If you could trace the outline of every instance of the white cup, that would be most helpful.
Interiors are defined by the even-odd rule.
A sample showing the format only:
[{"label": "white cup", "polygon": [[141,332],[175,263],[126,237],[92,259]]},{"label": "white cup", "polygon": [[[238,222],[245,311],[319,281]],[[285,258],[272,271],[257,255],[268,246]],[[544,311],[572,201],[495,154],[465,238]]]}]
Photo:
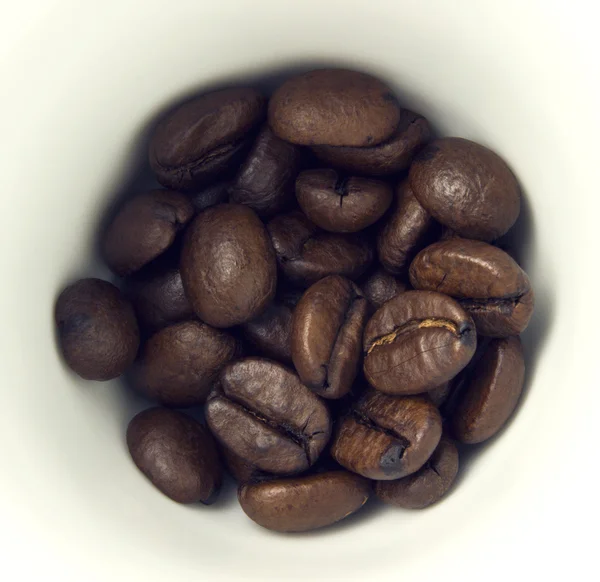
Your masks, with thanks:
[{"label": "white cup", "polygon": [[[154,581],[273,580],[535,580],[565,571],[574,579],[593,579],[593,534],[585,535],[585,525],[598,510],[597,462],[600,398],[598,298],[599,122],[600,85],[596,60],[600,47],[593,7],[582,1],[404,0],[203,1],[199,0],[27,0],[3,7],[0,40],[1,245],[0,408],[0,576],[2,580]],[[259,528],[242,514],[232,491],[212,507],[177,505],[156,491],[128,459],[123,433],[132,414],[144,405],[117,383],[88,383],[77,378],[64,365],[57,350],[53,322],[53,303],[64,284],[83,275],[109,276],[93,254],[98,225],[119,191],[144,187],[135,170],[144,162],[148,123],[175,98],[213,84],[329,64],[356,67],[374,72],[392,83],[403,104],[426,115],[441,134],[463,136],[490,146],[507,160],[519,178],[525,196],[524,212],[516,231],[538,300],[534,320],[524,338],[528,359],[528,386],[516,417],[502,434],[467,464],[457,487],[443,503],[423,512],[369,509],[337,527],[313,534],[281,536]]]}]

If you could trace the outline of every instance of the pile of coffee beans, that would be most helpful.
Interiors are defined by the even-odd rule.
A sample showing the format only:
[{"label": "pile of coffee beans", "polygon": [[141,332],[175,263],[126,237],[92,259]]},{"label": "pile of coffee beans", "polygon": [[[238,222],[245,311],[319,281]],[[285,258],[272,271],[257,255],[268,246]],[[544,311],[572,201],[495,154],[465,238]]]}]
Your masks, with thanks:
[{"label": "pile of coffee beans", "polygon": [[[305,531],[331,524],[359,510],[371,496],[401,508],[425,508],[442,498],[450,489],[459,469],[459,449],[491,438],[505,424],[516,407],[524,382],[524,355],[519,338],[532,316],[534,300],[529,278],[513,258],[494,243],[511,228],[520,213],[520,192],[516,179],[502,158],[481,145],[459,138],[432,139],[426,118],[401,107],[388,85],[368,74],[329,68],[298,75],[277,88],[268,100],[254,88],[231,88],[205,94],[174,109],[156,128],[149,147],[149,162],[162,188],[136,194],[122,206],[102,236],[103,259],[120,280],[120,287],[97,279],[83,279],[66,288],[56,302],[56,321],[65,362],[82,378],[105,381],[126,374],[127,385],[157,404],[131,419],[126,438],[133,462],[160,491],[179,503],[213,503],[220,490],[224,466],[239,483],[238,498],[244,512],[258,524],[276,531]],[[201,413],[204,424],[182,411],[182,407]]]}]

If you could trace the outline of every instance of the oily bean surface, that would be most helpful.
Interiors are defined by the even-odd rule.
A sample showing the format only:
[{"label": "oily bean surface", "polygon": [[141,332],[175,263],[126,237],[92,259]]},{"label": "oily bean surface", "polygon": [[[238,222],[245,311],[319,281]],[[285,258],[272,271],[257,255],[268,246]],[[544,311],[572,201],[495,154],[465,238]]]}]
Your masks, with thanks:
[{"label": "oily bean surface", "polygon": [[286,364],[292,364],[291,345],[292,317],[292,308],[280,302],[273,302],[262,314],[242,326],[243,335],[262,356],[274,359]]}]

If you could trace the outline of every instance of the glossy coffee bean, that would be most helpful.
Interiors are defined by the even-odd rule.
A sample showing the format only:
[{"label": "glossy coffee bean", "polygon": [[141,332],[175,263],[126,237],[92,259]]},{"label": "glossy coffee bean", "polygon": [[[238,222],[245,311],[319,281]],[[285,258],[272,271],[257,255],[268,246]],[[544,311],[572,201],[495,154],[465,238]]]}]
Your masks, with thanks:
[{"label": "glossy coffee bean", "polygon": [[430,390],[456,376],[469,362],[475,351],[477,340],[474,322],[456,301],[443,294],[427,291],[409,291],[395,297],[378,310],[368,322],[364,333],[364,373],[369,383],[378,390],[390,394],[416,394]]},{"label": "glossy coffee bean", "polygon": [[381,81],[367,74],[343,69],[321,69],[302,74],[289,79],[273,93],[269,103],[268,117],[270,126],[277,135],[287,141],[301,145],[372,146],[383,142],[394,133],[400,120],[400,108],[390,88]]},{"label": "glossy coffee bean", "polygon": [[498,155],[481,145],[462,138],[444,138],[433,141],[420,151],[415,158],[410,170],[410,183],[416,197],[424,208],[437,220],[457,232],[460,236],[492,242],[508,231],[515,222],[520,212],[520,190],[515,177],[508,166]]},{"label": "glossy coffee bean", "polygon": [[55,307],[55,320],[58,330],[60,347],[67,365],[84,379],[104,381],[119,377],[132,364],[136,356],[139,344],[139,333],[138,324],[131,304],[113,284],[101,280],[91,278],[80,280],[64,289],[58,298]]},{"label": "glossy coffee bean", "polygon": [[400,479],[419,470],[429,458],[439,443],[442,431],[442,419],[436,407],[425,396],[392,397],[371,389],[354,406],[352,412],[339,422],[332,442],[331,453],[334,459],[345,468],[371,479],[382,480]]},{"label": "glossy coffee bean", "polygon": [[204,186],[209,181],[224,173],[241,160],[249,145],[248,134],[261,123],[265,115],[265,98],[252,88],[234,88],[209,93],[182,105],[168,115],[157,127],[150,143],[149,154],[150,163],[160,183],[167,187],[182,191],[191,190]]},{"label": "glossy coffee bean", "polygon": [[293,319],[291,349],[293,362],[302,383],[321,396],[332,399],[340,398],[349,392],[356,377],[361,358],[363,332],[367,317],[367,302],[356,285],[349,280],[337,275],[332,275],[320,280],[308,289],[294,310]]},{"label": "glossy coffee bean", "polygon": [[259,358],[246,358],[230,364],[221,373],[220,386],[210,394],[205,410],[207,421],[212,432],[221,443],[248,462],[265,471],[278,474],[291,474],[303,471],[315,463],[330,437],[331,427],[330,416],[324,403],[305,386],[293,371],[276,362]]},{"label": "glossy coffee bean", "polygon": [[369,147],[327,146],[314,146],[312,150],[320,160],[335,168],[350,172],[373,176],[384,176],[398,174],[408,169],[414,154],[430,140],[430,129],[427,120],[420,115],[402,108],[398,125],[392,136],[385,141],[377,145]]},{"label": "glossy coffee bean", "polygon": [[354,513],[364,505],[368,499],[371,491],[371,486],[369,480],[345,471],[332,471],[310,475],[272,480],[259,483],[245,483],[239,488],[238,497],[243,511],[255,522],[265,528],[280,532],[300,532],[312,530],[330,525]]},{"label": "glossy coffee bean", "polygon": [[289,306],[279,302],[273,302],[261,315],[242,325],[242,331],[244,336],[262,356],[272,358],[286,364],[292,364],[291,347],[292,310]]},{"label": "glossy coffee bean", "polygon": [[223,204],[206,209],[196,217],[186,233],[181,260],[181,273],[186,294],[199,318],[215,327],[231,327],[251,320],[263,311],[274,297],[277,281],[277,265],[275,255],[266,230],[261,221],[251,209],[243,205]]},{"label": "glossy coffee bean", "polygon": [[378,267],[359,283],[361,289],[365,297],[369,301],[373,311],[379,308],[385,303],[399,294],[407,290],[407,284],[380,267]]},{"label": "glossy coffee bean", "polygon": [[330,169],[318,169],[301,172],[296,180],[296,196],[300,206],[308,218],[318,226],[328,231],[344,233],[357,232],[373,224],[385,213],[392,201],[392,189],[389,184],[381,180],[357,177],[345,177]]},{"label": "glossy coffee bean", "polygon": [[300,212],[280,215],[270,221],[267,226],[277,257],[278,264],[285,277],[294,285],[306,287],[329,275],[338,274],[354,280],[361,276],[368,268],[373,259],[373,250],[366,236],[361,233],[348,235],[327,233],[321,231]]},{"label": "glossy coffee bean", "polygon": [[102,246],[103,255],[108,265],[116,274],[123,276],[133,273],[160,255],[170,247],[176,236],[193,217],[194,211],[191,203],[185,195],[175,192],[160,190],[156,190],[138,195],[126,203],[110,224],[104,235]]},{"label": "glossy coffee bean", "polygon": [[294,197],[294,184],[300,161],[300,152],[297,147],[277,137],[268,127],[264,126],[258,135],[230,190],[232,202],[246,205],[256,211],[259,216],[268,217],[284,210],[290,205]]},{"label": "glossy coffee bean", "polygon": [[379,260],[383,267],[391,273],[396,274],[403,274],[407,271],[411,261],[419,250],[434,241],[439,232],[439,227],[428,212],[422,207],[415,197],[408,181],[402,181],[397,185],[394,195],[394,202],[391,210],[386,217],[377,239],[377,249]]},{"label": "glossy coffee bean", "polygon": [[392,481],[376,481],[374,490],[377,497],[388,504],[407,509],[421,509],[429,506],[440,500],[448,491],[452,485],[458,473],[459,465],[459,457],[457,448],[452,441],[444,436],[431,457],[419,471],[401,479]]},{"label": "glossy coffee bean", "polygon": [[181,503],[195,503],[212,504],[215,500],[221,487],[222,469],[213,438],[205,428],[190,417],[180,412],[158,408],[151,408],[140,413],[132,419],[127,430],[127,444],[133,460],[142,473],[163,493],[175,501]]},{"label": "glossy coffee bean", "polygon": [[517,404],[523,388],[525,369],[524,358],[520,340],[516,337],[492,340],[476,366],[472,369],[460,394],[458,403],[453,415],[452,424],[454,434],[459,441],[471,444],[482,442],[497,433],[511,416]]},{"label": "glossy coffee bean", "polygon": [[185,321],[167,327],[157,332],[149,338],[143,348],[141,356],[134,369],[133,379],[136,389],[148,397],[169,406],[185,407],[203,404],[222,368],[237,355],[237,341],[229,334],[199,321]]},{"label": "glossy coffee bean", "polygon": [[229,198],[229,192],[232,182],[228,180],[221,180],[221,181],[213,183],[191,194],[190,195],[190,199],[196,212],[200,212],[212,206],[228,202]]},{"label": "glossy coffee bean", "polygon": [[508,254],[498,248],[483,242],[457,238],[452,238],[429,246],[417,255],[410,267],[410,277],[412,285],[418,289],[435,290],[457,298],[465,310],[473,317],[479,334],[484,336],[501,337],[520,334],[527,326],[533,313],[534,305],[534,296],[528,276]]},{"label": "glossy coffee bean", "polygon": [[126,295],[132,302],[141,327],[152,332],[174,323],[181,321],[193,319],[195,314],[190,303],[185,294],[179,269],[172,260],[163,261],[159,258],[141,270],[127,278],[125,284]]}]

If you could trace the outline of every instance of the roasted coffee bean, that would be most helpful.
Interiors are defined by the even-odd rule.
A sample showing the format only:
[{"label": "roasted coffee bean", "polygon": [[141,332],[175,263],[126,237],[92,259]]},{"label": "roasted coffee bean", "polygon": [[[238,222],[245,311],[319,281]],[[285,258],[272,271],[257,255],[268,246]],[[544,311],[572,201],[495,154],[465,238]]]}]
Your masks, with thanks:
[{"label": "roasted coffee bean", "polygon": [[439,226],[417,200],[414,195],[408,181],[401,181],[396,188],[393,207],[386,219],[376,241],[379,260],[385,269],[394,274],[405,274],[411,261],[418,251],[434,241],[439,233]]},{"label": "roasted coffee bean", "polygon": [[524,358],[520,340],[516,337],[501,339],[495,339],[491,341],[481,359],[471,371],[459,396],[459,400],[452,419],[452,425],[455,436],[459,441],[470,444],[479,443],[489,438],[498,432],[511,416],[517,404],[523,388],[525,369]]},{"label": "roasted coffee bean", "polygon": [[481,145],[462,138],[442,138],[434,141],[421,150],[415,158],[410,170],[410,184],[414,194],[424,208],[437,220],[464,237],[488,241],[493,241],[508,231],[515,222],[520,212],[520,190],[515,177],[507,165],[498,155]]},{"label": "roasted coffee bean", "polygon": [[251,320],[263,311],[274,297],[277,281],[277,266],[275,254],[265,228],[252,209],[242,205],[223,204],[206,209],[196,217],[186,233],[181,261],[181,273],[186,293],[197,315],[204,321],[215,327],[231,327]]},{"label": "roasted coffee bean", "polygon": [[80,280],[64,289],[57,300],[55,308],[55,319],[58,329],[60,346],[67,365],[84,379],[104,381],[118,377],[132,364],[136,356],[140,340],[138,325],[133,308],[129,302],[113,284],[101,280],[91,278]]},{"label": "roasted coffee bean", "polygon": [[288,214],[280,215],[269,222],[267,226],[277,257],[278,264],[285,276],[292,283],[299,286],[308,287],[317,281],[331,274],[338,274],[355,280],[367,270],[373,259],[373,251],[367,237],[361,233],[348,235],[323,233],[300,212],[293,212]]},{"label": "roasted coffee bean", "polygon": [[446,295],[429,291],[408,291],[397,296],[388,302],[375,313],[366,326],[364,337],[364,372],[369,383],[378,390],[390,394],[416,394],[430,390],[451,379],[466,366],[475,351],[477,340],[474,322],[458,303]]},{"label": "roasted coffee bean", "polygon": [[375,486],[375,495],[384,502],[398,507],[410,509],[421,509],[429,506],[437,502],[448,492],[458,473],[459,463],[458,450],[452,441],[444,436],[431,457],[419,471],[401,479],[392,481],[376,481]]},{"label": "roasted coffee bean", "polygon": [[230,364],[221,373],[220,386],[210,394],[206,407],[206,419],[213,433],[220,442],[245,460],[262,470],[279,474],[291,474],[303,471],[315,463],[330,437],[331,423],[326,405],[304,385],[295,373],[277,362],[258,358],[246,358]]},{"label": "roasted coffee bean", "polygon": [[242,166],[230,190],[231,202],[248,205],[262,217],[269,217],[289,207],[294,197],[294,181],[299,168],[300,158],[299,148],[277,137],[268,127],[264,126],[257,138],[246,160]]},{"label": "roasted coffee bean", "polygon": [[392,189],[389,184],[381,180],[357,177],[344,177],[331,169],[319,169],[302,171],[296,180],[296,196],[300,206],[308,218],[318,226],[328,231],[344,233],[357,232],[373,224],[385,213],[392,201]]},{"label": "roasted coffee bean", "polygon": [[330,525],[354,513],[365,504],[371,494],[371,486],[368,480],[348,472],[339,470],[304,476],[279,479],[257,483],[247,483],[240,486],[238,496],[243,511],[255,522],[265,528],[280,532],[300,532],[312,530]]},{"label": "roasted coffee bean", "polygon": [[399,294],[407,290],[407,284],[394,276],[382,268],[378,267],[365,279],[359,283],[361,289],[364,295],[370,303],[374,311],[379,308],[385,303]]},{"label": "roasted coffee bean", "polygon": [[367,302],[356,285],[349,280],[337,275],[332,275],[320,280],[308,289],[294,310],[292,332],[291,350],[293,362],[302,383],[321,396],[332,399],[339,398],[347,394],[355,380],[361,357],[362,337],[367,315]]},{"label": "roasted coffee bean", "polygon": [[125,284],[126,295],[132,302],[141,327],[148,331],[152,332],[174,323],[195,318],[195,314],[190,303],[185,294],[179,269],[173,261],[169,260],[163,261],[161,257],[133,275],[127,278]]},{"label": "roasted coffee bean", "polygon": [[208,181],[217,177],[239,163],[250,145],[249,134],[263,121],[265,114],[265,99],[256,90],[249,88],[234,88],[209,93],[182,105],[172,112],[159,124],[150,142],[149,154],[150,162],[159,182],[167,187],[182,191],[191,190],[204,186]]},{"label": "roasted coffee bean", "polygon": [[[270,475],[261,471],[255,466],[248,462],[238,455],[223,445],[219,445],[220,456],[226,469],[234,479],[240,483],[244,483],[264,478]],[[272,474],[270,477],[273,478]]]},{"label": "roasted coffee bean", "polygon": [[190,199],[196,212],[200,212],[212,206],[228,202],[229,198],[229,193],[232,182],[230,181],[224,180],[212,184],[190,195]]},{"label": "roasted coffee bean", "polygon": [[138,195],[126,203],[110,224],[103,238],[103,255],[108,265],[116,274],[123,276],[133,273],[160,255],[171,246],[176,236],[193,216],[194,212],[191,202],[184,194],[162,190],[156,190]]},{"label": "roasted coffee bean", "polygon": [[153,408],[141,412],[131,420],[127,432],[127,444],[133,460],[142,473],[163,493],[175,501],[181,503],[196,503],[210,504],[215,501],[221,487],[222,469],[213,438],[205,428],[189,416],[176,411],[158,408]]},{"label": "roasted coffee bean", "polygon": [[534,305],[534,296],[528,276],[508,254],[498,248],[483,242],[457,238],[452,238],[429,246],[417,255],[410,267],[410,279],[414,288],[434,290],[450,295],[458,299],[464,309],[473,317],[479,334],[494,337],[503,337],[520,334],[527,326],[533,313]]},{"label": "roasted coffee bean", "polygon": [[180,407],[194,406],[203,404],[221,370],[230,360],[236,356],[238,347],[235,339],[229,334],[221,330],[215,329],[200,321],[185,321],[166,327],[150,337],[144,346],[140,359],[136,364],[133,375],[135,388],[148,397],[169,406]]},{"label": "roasted coffee bean", "polygon": [[367,74],[343,69],[321,69],[302,74],[289,79],[273,93],[269,103],[268,117],[270,126],[277,135],[286,141],[302,145],[373,146],[390,138],[398,126],[400,119],[400,108],[390,88],[381,81]]},{"label": "roasted coffee bean", "polygon": [[287,364],[292,364],[291,347],[292,313],[292,309],[288,306],[278,302],[273,302],[260,316],[242,325],[243,335],[262,356],[269,357]]},{"label": "roasted coffee bean", "polygon": [[448,398],[453,387],[453,383],[450,381],[442,384],[428,391],[429,397],[434,404],[439,408],[445,403]]},{"label": "roasted coffee bean", "polygon": [[415,153],[430,140],[430,129],[427,120],[420,115],[406,109],[401,109],[400,120],[395,132],[384,143],[370,147],[324,146],[314,146],[312,150],[318,158],[327,164],[342,170],[373,176],[383,176],[397,174],[407,170]]},{"label": "roasted coffee bean", "polygon": [[390,480],[402,478],[419,470],[429,458],[439,443],[442,431],[442,419],[436,407],[425,396],[392,397],[370,389],[355,405],[350,415],[339,422],[332,442],[331,453],[334,459],[345,468],[371,479],[382,480]]}]

